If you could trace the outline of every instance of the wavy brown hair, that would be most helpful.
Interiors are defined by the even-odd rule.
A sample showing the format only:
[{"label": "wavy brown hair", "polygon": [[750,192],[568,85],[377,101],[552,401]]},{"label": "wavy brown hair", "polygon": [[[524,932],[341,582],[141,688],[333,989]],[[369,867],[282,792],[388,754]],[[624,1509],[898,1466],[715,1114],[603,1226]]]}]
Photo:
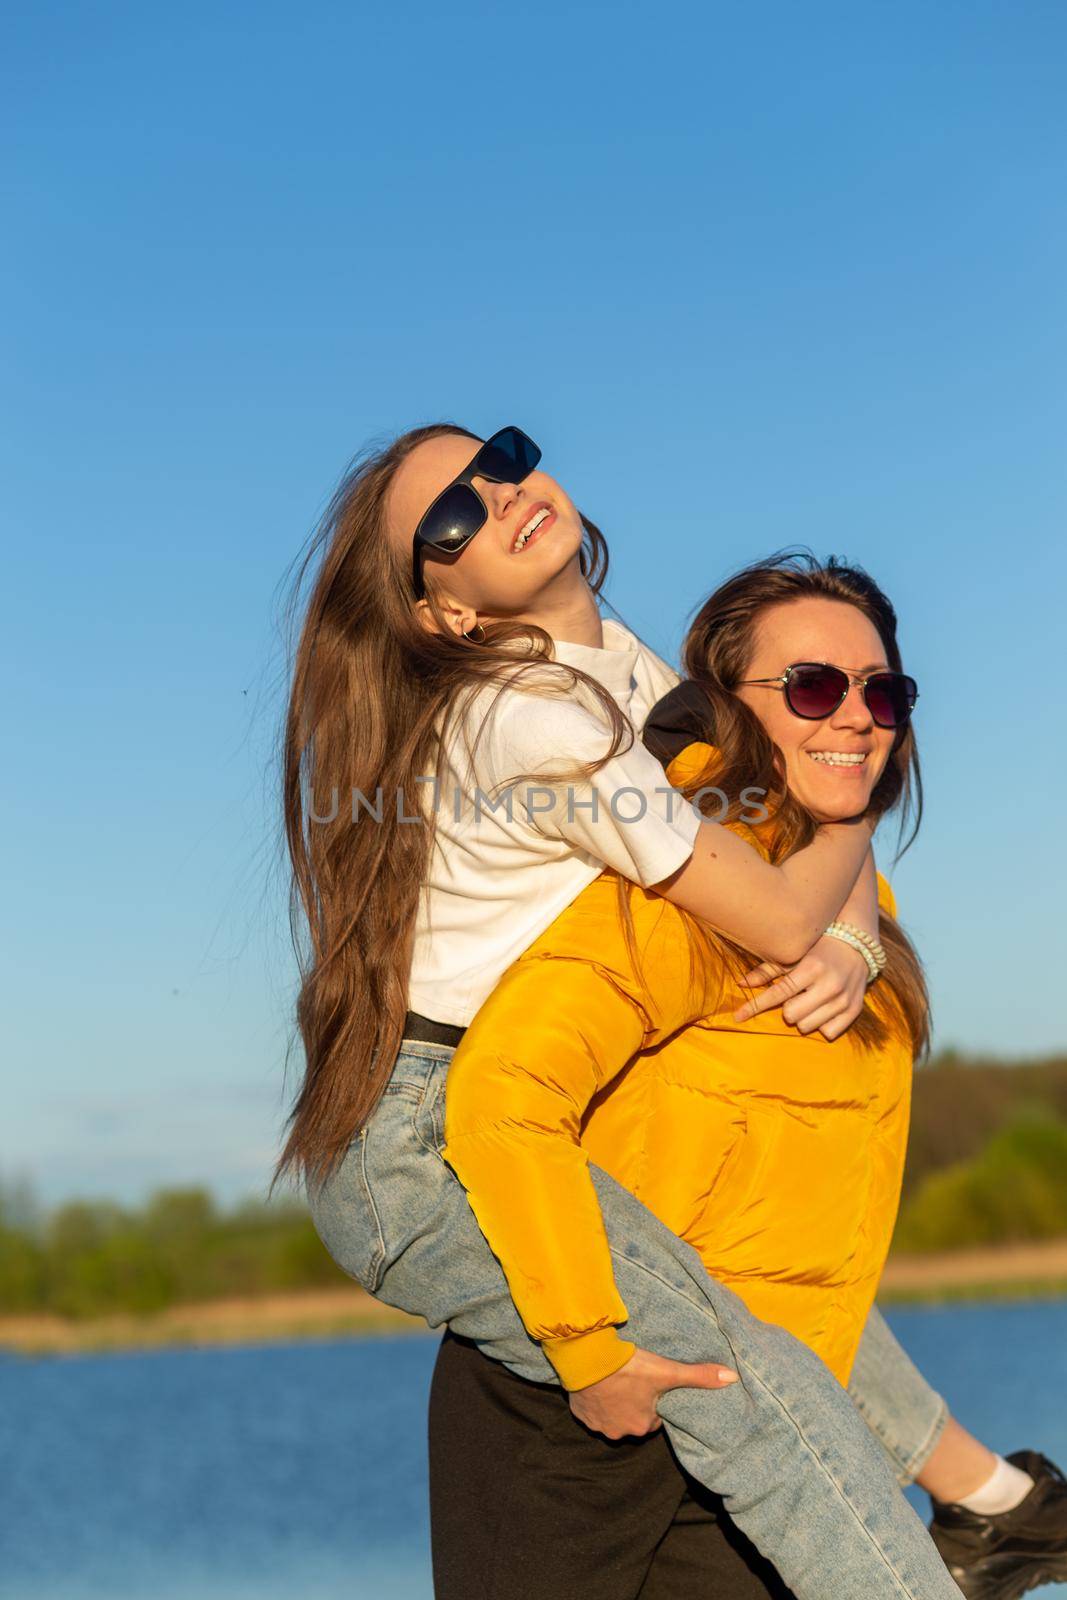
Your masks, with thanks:
[{"label": "wavy brown hair", "polygon": [[[819,825],[815,817],[787,790],[784,758],[755,713],[734,692],[749,672],[759,620],[770,607],[806,598],[830,599],[854,606],[869,618],[879,635],[891,669],[902,671],[895,611],[887,596],[863,569],[832,559],[822,564],[808,551],[787,551],[747,566],[714,591],[696,613],[683,646],[683,674],[701,687],[709,702],[709,728],[714,728],[714,755],[707,769],[684,788],[691,797],[703,786],[714,785],[729,798],[729,812],[719,820],[737,822],[747,807],[738,797],[747,786],[764,790],[774,825],[760,835],[769,844],[771,861],[778,862],[809,845]],[[870,1048],[882,1046],[891,1032],[903,1032],[919,1057],[929,1042],[929,999],[920,959],[896,920],[882,912],[879,933],[887,955],[887,969],[868,992],[868,1000],[849,1032]],[[900,819],[897,860],[915,839],[922,813],[922,783],[914,730],[910,722],[896,734],[888,763],[872,794],[869,809],[879,818],[895,811]],[[699,937],[705,961],[714,948],[732,971],[744,971],[755,962],[752,953],[704,926]]]},{"label": "wavy brown hair", "polygon": [[[479,436],[450,422],[415,429],[350,464],[296,567],[290,605],[290,688],[280,750],[284,827],[291,867],[290,924],[300,972],[296,1017],[305,1057],[304,1077],[291,1110],[273,1182],[287,1172],[322,1179],[335,1167],[379,1100],[402,1039],[418,896],[427,876],[433,829],[424,807],[425,779],[437,774],[441,736],[468,696],[487,684],[522,688],[528,667],[537,667],[537,689],[567,695],[583,682],[601,707],[612,738],[608,751],[573,775],[588,776],[634,738],[631,726],[610,694],[588,675],[562,664],[543,670],[553,642],[545,629],[518,622],[484,624],[484,639],[474,643],[449,631],[437,606],[432,562],[425,570],[426,597],[441,631],[429,632],[417,617],[409,558],[392,545],[386,530],[386,498],[397,469],[419,445],[441,435],[458,434],[480,444]],[[607,545],[599,529],[584,517],[580,569],[597,595],[607,574]],[[381,820],[356,803],[349,812],[341,796],[374,796],[382,790]],[[400,821],[401,814],[425,817],[423,826]]]}]

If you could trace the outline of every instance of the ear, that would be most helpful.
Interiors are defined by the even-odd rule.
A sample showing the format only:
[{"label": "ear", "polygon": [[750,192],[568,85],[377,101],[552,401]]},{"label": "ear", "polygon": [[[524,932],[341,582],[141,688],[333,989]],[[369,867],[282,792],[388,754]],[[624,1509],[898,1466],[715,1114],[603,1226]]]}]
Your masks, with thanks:
[{"label": "ear", "polygon": [[453,598],[444,591],[438,591],[434,597],[437,611],[442,619],[443,628],[431,607],[428,599],[421,599],[416,602],[416,614],[420,623],[428,632],[439,633],[446,630],[458,637],[470,630],[478,623],[477,612],[468,605]]}]

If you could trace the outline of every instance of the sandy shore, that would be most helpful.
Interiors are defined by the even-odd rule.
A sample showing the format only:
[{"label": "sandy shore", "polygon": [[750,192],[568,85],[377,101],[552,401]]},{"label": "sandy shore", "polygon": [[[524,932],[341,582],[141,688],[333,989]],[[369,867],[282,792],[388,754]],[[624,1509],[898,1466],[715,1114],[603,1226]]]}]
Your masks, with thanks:
[{"label": "sandy shore", "polygon": [[887,1262],[879,1298],[887,1303],[903,1299],[993,1298],[1020,1297],[1027,1293],[1067,1293],[1067,1238],[1045,1241],[918,1256],[895,1255]]},{"label": "sandy shore", "polygon": [[[87,1321],[73,1321],[45,1314],[0,1317],[0,1349],[32,1356],[174,1347],[283,1342],[307,1338],[326,1338],[425,1331],[425,1324],[379,1303],[360,1289],[342,1288],[184,1305],[150,1316],[115,1316]],[[879,1298],[885,1304],[1067,1294],[1067,1239],[1039,1243],[920,1256],[893,1256],[887,1266]]]}]

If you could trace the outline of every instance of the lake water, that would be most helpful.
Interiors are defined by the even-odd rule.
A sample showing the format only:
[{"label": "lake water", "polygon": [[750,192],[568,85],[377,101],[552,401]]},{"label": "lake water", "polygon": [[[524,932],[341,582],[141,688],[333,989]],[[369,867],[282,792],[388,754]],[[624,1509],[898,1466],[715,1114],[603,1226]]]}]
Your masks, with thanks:
[{"label": "lake water", "polygon": [[[437,1337],[408,1337],[262,1348],[29,1360],[0,1358],[0,1456],[4,1481],[0,1514],[0,1595],[22,1600],[292,1600],[430,1600],[424,1416]],[[1018,1305],[895,1310],[889,1317],[895,1331],[964,1424],[1001,1451],[1034,1446],[1067,1467],[1067,1301]],[[1043,1593],[1067,1597],[1065,1585]]]}]

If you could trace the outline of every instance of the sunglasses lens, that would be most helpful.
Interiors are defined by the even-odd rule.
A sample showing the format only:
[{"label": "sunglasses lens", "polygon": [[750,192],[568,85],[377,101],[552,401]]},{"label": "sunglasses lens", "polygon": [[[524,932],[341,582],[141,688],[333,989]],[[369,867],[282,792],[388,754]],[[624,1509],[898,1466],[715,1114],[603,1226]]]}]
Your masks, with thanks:
[{"label": "sunglasses lens", "polygon": [[509,427],[492,436],[480,450],[473,469],[475,473],[499,482],[519,482],[534,470],[541,457],[540,448],[519,429]]},{"label": "sunglasses lens", "polygon": [[791,710],[800,717],[816,720],[826,718],[837,708],[848,688],[849,681],[845,673],[836,667],[812,664],[794,668],[786,685],[786,699]]},{"label": "sunglasses lens", "polygon": [[884,728],[894,728],[902,726],[909,718],[918,694],[916,681],[905,674],[885,673],[871,677],[866,684],[866,703],[875,723]]},{"label": "sunglasses lens", "polygon": [[484,504],[471,488],[463,484],[450,486],[430,508],[420,527],[420,541],[443,551],[455,551],[461,549],[486,520],[487,513]]}]

